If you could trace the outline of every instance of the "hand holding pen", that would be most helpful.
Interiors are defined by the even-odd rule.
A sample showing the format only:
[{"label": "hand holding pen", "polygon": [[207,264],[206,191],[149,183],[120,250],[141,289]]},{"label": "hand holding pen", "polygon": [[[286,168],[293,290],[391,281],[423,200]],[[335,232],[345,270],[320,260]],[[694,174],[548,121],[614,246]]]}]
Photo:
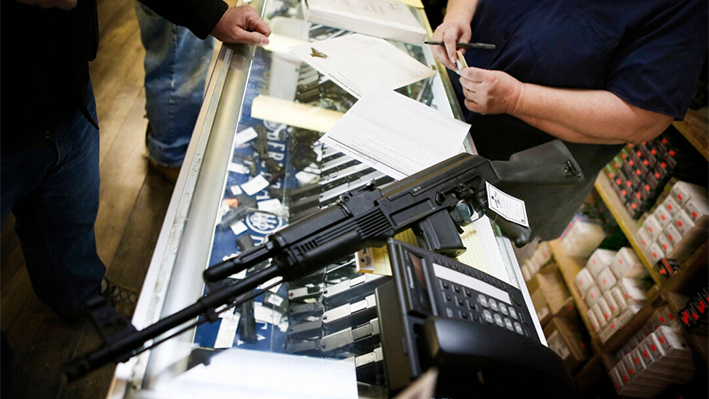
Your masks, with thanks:
[{"label": "hand holding pen", "polygon": [[[489,49],[491,50],[496,48],[496,45],[492,44],[484,43],[466,43],[460,42],[456,44],[456,48],[470,48]],[[424,44],[431,45],[439,45],[445,47],[445,43],[437,41],[424,41]]]},{"label": "hand holding pen", "polygon": [[[470,23],[463,20],[452,19],[442,23],[437,27],[432,36],[429,43],[442,43],[433,45],[431,49],[435,58],[445,66],[450,69],[455,71],[458,69],[456,66],[458,43],[467,43],[470,41],[472,34]],[[467,48],[460,46],[460,52],[464,54]]]},{"label": "hand holding pen", "polygon": [[[456,66],[452,68],[445,61],[450,61],[446,57],[444,62],[440,57],[440,53],[444,52],[447,56],[449,52],[446,43],[438,41],[424,41],[424,44],[435,46],[433,52],[435,57],[450,69],[458,72],[463,68],[467,67],[467,63],[465,62],[464,55],[465,49],[472,48],[489,50],[493,50],[497,47],[493,44],[483,43],[475,42],[477,43],[459,42],[455,43],[455,59],[451,58],[450,62]],[[461,48],[461,51],[456,50]],[[435,50],[437,46],[438,50]]]}]

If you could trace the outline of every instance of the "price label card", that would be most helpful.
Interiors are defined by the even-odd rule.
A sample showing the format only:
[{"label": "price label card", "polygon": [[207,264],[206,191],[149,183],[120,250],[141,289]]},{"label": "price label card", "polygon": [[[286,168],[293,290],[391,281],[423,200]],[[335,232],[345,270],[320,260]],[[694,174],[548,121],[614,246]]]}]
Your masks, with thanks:
[{"label": "price label card", "polygon": [[234,146],[240,146],[258,137],[258,133],[256,131],[252,126],[234,135]]},{"label": "price label card", "polygon": [[268,181],[261,175],[260,175],[243,184],[240,187],[247,195],[252,196],[255,194],[268,187],[269,185]]},{"label": "price label card", "polygon": [[231,162],[228,166],[228,170],[235,173],[247,175],[251,172],[250,171],[248,167],[239,163]]},{"label": "price label card", "polygon": [[487,182],[486,183],[487,196],[488,204],[488,208],[495,212],[507,220],[529,228],[529,224],[524,201],[521,200],[507,194]]}]

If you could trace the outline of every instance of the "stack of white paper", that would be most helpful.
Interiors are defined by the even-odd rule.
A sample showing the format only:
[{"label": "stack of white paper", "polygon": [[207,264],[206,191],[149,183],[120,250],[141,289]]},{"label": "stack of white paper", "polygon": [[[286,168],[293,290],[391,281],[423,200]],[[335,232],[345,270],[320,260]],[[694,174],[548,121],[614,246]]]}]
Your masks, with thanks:
[{"label": "stack of white paper", "polygon": [[359,99],[363,94],[376,85],[381,85],[387,88],[396,89],[435,75],[435,71],[415,59],[385,40],[358,34],[344,36],[312,43],[291,46],[290,51],[354,96]]},{"label": "stack of white paper", "polygon": [[441,112],[391,90],[378,86],[366,93],[321,139],[325,143],[359,160],[396,179],[401,179],[465,151],[463,144],[471,125],[445,115]]},{"label": "stack of white paper", "polygon": [[316,23],[387,39],[391,39],[419,45],[425,40],[426,32],[407,5],[397,0],[308,0],[307,20],[312,23]]}]

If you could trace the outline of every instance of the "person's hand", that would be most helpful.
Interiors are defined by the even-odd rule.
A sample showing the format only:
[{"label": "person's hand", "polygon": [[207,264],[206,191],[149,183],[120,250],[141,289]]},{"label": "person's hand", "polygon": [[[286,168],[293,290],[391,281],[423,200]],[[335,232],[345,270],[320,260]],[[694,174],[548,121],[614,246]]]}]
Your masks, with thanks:
[{"label": "person's hand", "polygon": [[[457,70],[456,62],[457,58],[456,53],[456,43],[461,42],[469,42],[472,34],[470,24],[470,22],[453,20],[444,22],[437,27],[430,40],[443,42],[446,46],[433,46],[432,51],[435,58],[449,69],[453,70]],[[464,54],[464,48],[460,51]]]},{"label": "person's hand", "polygon": [[464,104],[468,110],[482,114],[495,114],[512,113],[524,89],[524,84],[505,72],[488,70],[471,67],[469,68],[463,68],[460,72],[460,82],[463,88],[465,99]]},{"label": "person's hand", "polygon": [[255,8],[249,5],[241,5],[243,6],[233,7],[228,9],[219,21],[211,33],[215,38],[225,43],[243,43],[257,45],[267,45],[269,42],[268,37],[271,33],[271,29],[268,26],[260,17]]},{"label": "person's hand", "polygon": [[27,5],[34,5],[38,6],[42,8],[59,8],[66,11],[71,10],[75,8],[77,4],[77,0],[15,0],[21,3]]}]

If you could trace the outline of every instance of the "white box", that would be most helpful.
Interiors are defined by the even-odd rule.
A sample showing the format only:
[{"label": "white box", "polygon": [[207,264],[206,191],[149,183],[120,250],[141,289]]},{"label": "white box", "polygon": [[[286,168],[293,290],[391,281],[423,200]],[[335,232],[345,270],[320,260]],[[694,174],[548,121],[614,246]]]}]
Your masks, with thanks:
[{"label": "white box", "polygon": [[642,225],[642,229],[646,231],[653,242],[662,231],[662,226],[651,213],[644,221]]},{"label": "white box", "polygon": [[609,373],[610,378],[617,392],[620,392],[624,385],[624,384],[620,375],[620,373],[617,368],[618,367],[613,367]]},{"label": "white box", "polygon": [[607,323],[608,322],[612,319],[612,312],[607,302],[604,297],[601,297],[598,302],[597,304],[601,310],[602,314],[605,319]]},{"label": "white box", "polygon": [[632,354],[628,354],[623,357],[622,361],[625,367],[628,372],[629,378],[632,378],[631,379],[635,376],[636,372],[636,368],[632,359]]},{"label": "white box", "polygon": [[601,327],[605,326],[607,321],[598,303],[597,303],[591,308],[597,319]]},{"label": "white box", "polygon": [[548,243],[544,241],[539,243],[536,250],[537,251],[541,253],[542,259],[546,262],[550,260],[552,256],[551,248],[550,247]]},{"label": "white box", "polygon": [[615,367],[618,371],[620,375],[621,379],[624,384],[627,384],[630,380],[630,378],[626,367],[625,366],[624,362],[620,361]]},{"label": "white box", "polygon": [[649,253],[651,259],[656,262],[663,258],[665,254],[661,247],[656,243],[654,243],[648,247],[648,255]]},{"label": "white box", "polygon": [[694,375],[694,368],[692,360],[692,351],[681,341],[673,339],[666,340],[664,345],[660,343],[657,333],[653,333],[643,341],[645,350],[650,354],[653,359],[653,365],[646,362],[647,370],[652,372],[654,378],[658,380],[663,380],[672,383],[680,385],[688,381]]},{"label": "white box", "polygon": [[697,198],[707,198],[707,189],[698,185],[682,181],[678,181],[671,187],[670,195],[683,207],[690,199]]},{"label": "white box", "polygon": [[667,353],[673,348],[683,348],[687,349],[688,347],[682,336],[669,326],[659,326],[654,332],[660,345],[665,351]]},{"label": "white box", "polygon": [[626,306],[626,300],[621,289],[617,285],[610,290],[611,294],[615,302],[618,306],[620,310],[623,310]]},{"label": "white box", "polygon": [[641,305],[629,305],[616,317],[611,319],[605,327],[601,329],[598,335],[604,344],[614,333],[620,329],[639,312],[642,307]]},{"label": "white box", "polygon": [[663,231],[663,233],[670,243],[671,243],[676,246],[681,240],[682,239],[682,235],[675,226],[674,224],[669,224]]},{"label": "white box", "polygon": [[672,310],[668,304],[656,310],[656,312],[658,315],[658,320],[661,326],[662,325],[668,326],[672,327],[680,325]]},{"label": "white box", "polygon": [[595,305],[602,296],[601,290],[598,286],[594,284],[588,291],[585,297],[585,301],[587,305],[589,308]]},{"label": "white box", "polygon": [[699,199],[697,198],[693,198],[685,204],[684,208],[683,208],[692,219],[696,223],[703,216],[709,213],[709,205],[706,200],[706,198]]},{"label": "white box", "polygon": [[664,201],[662,206],[668,211],[671,216],[673,216],[682,208],[679,204],[673,197],[669,196],[664,200]]},{"label": "white box", "polygon": [[687,234],[695,225],[693,218],[684,210],[680,210],[675,216],[675,226],[679,232],[683,235]]},{"label": "white box", "polygon": [[664,207],[660,206],[658,207],[657,207],[653,213],[653,215],[662,228],[664,228],[667,224],[672,223],[673,219],[671,215],[669,213]]},{"label": "white box", "polygon": [[575,282],[577,287],[583,296],[588,292],[588,291],[595,283],[594,279],[589,270],[584,268],[576,275]]},{"label": "white box", "polygon": [[637,372],[639,372],[645,369],[646,367],[645,363],[643,360],[642,354],[639,348],[635,347],[630,353],[633,364]]},{"label": "white box", "polygon": [[640,243],[642,247],[646,249],[648,246],[654,242],[650,237],[648,233],[643,229],[642,228],[638,230],[637,234],[637,238]]},{"label": "white box", "polygon": [[588,258],[591,254],[606,237],[603,227],[598,224],[577,219],[573,219],[571,228],[567,234],[562,240],[562,245],[565,251],[570,256],[581,257]]},{"label": "white box", "polygon": [[604,268],[599,274],[596,278],[596,282],[603,293],[604,292],[610,290],[617,282],[616,276],[614,274],[611,270],[611,268]]},{"label": "white box", "polygon": [[591,255],[585,267],[591,272],[591,274],[595,277],[606,267],[610,266],[614,260],[617,253],[617,251],[610,250],[598,248]]},{"label": "white box", "polygon": [[531,278],[532,277],[529,271],[527,264],[523,264],[521,267],[521,271],[524,279],[525,281],[529,281]]},{"label": "white box", "polygon": [[626,300],[626,304],[636,303],[640,303],[644,302],[647,298],[647,289],[642,281],[634,279],[628,278],[623,278],[619,281],[618,286],[623,290],[623,295]]},{"label": "white box", "polygon": [[622,247],[617,253],[613,263],[612,263],[611,268],[617,279],[625,277],[634,278],[644,278],[648,273],[644,266],[632,248],[628,247]]},{"label": "white box", "polygon": [[662,251],[666,254],[669,254],[674,248],[674,244],[670,242],[668,238],[663,234],[658,237],[656,242],[660,247]]},{"label": "white box", "polygon": [[598,332],[600,328],[600,323],[597,318],[594,311],[590,308],[587,312],[587,316],[594,332]]},{"label": "white box", "polygon": [[614,317],[618,315],[620,313],[621,309],[617,303],[616,299],[613,297],[612,290],[609,290],[603,294],[603,296],[607,303],[611,311],[612,316]]}]

